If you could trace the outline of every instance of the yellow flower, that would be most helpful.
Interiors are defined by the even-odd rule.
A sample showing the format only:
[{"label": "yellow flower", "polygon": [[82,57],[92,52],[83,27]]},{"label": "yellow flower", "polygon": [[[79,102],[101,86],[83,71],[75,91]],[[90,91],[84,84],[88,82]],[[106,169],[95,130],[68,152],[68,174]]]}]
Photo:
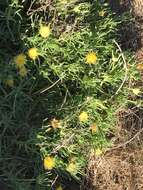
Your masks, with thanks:
[{"label": "yellow flower", "polygon": [[94,134],[98,131],[98,128],[96,124],[95,123],[90,126],[90,129],[93,135]]},{"label": "yellow flower", "polygon": [[132,88],[132,92],[136,95],[139,95],[141,92],[142,91],[138,88],[134,88],[133,90]]},{"label": "yellow flower", "polygon": [[95,151],[96,156],[99,156],[103,153],[101,149],[99,148],[98,147]]},{"label": "yellow flower", "polygon": [[87,112],[82,112],[79,116],[79,121],[82,122],[86,122],[88,120],[88,116]]},{"label": "yellow flower", "polygon": [[55,159],[52,157],[48,156],[44,158],[44,169],[47,170],[52,170],[55,166]]},{"label": "yellow flower", "polygon": [[56,190],[63,190],[62,186],[61,185],[57,187]]},{"label": "yellow flower", "polygon": [[25,55],[21,53],[22,54],[20,54],[16,56],[15,55],[14,61],[15,63],[18,68],[22,67],[25,63],[26,59]]},{"label": "yellow flower", "polygon": [[66,169],[69,173],[74,173],[77,169],[76,164],[75,164],[71,162],[72,163],[69,163]]},{"label": "yellow flower", "polygon": [[95,64],[97,60],[97,56],[96,53],[92,52],[89,52],[86,56],[86,62],[89,64]]},{"label": "yellow flower", "polygon": [[25,77],[27,74],[27,70],[25,66],[23,66],[19,68],[19,74],[21,77]]},{"label": "yellow flower", "polygon": [[30,48],[28,51],[28,55],[31,59],[35,60],[38,56],[38,52],[37,48]]},{"label": "yellow flower", "polygon": [[61,125],[60,121],[54,118],[51,122],[51,126],[55,129],[62,127],[61,126]]},{"label": "yellow flower", "polygon": [[137,68],[139,71],[143,71],[143,63],[139,63],[138,65],[137,63]]},{"label": "yellow flower", "polygon": [[99,11],[99,16],[103,17],[104,16],[105,16],[106,11],[102,10],[103,11]]},{"label": "yellow flower", "polygon": [[50,25],[46,26],[41,26],[39,32],[39,33],[43,38],[47,38],[50,34]]},{"label": "yellow flower", "polygon": [[4,81],[5,85],[10,86],[8,87],[13,87],[14,85],[14,81],[11,77],[11,79],[8,79]]}]

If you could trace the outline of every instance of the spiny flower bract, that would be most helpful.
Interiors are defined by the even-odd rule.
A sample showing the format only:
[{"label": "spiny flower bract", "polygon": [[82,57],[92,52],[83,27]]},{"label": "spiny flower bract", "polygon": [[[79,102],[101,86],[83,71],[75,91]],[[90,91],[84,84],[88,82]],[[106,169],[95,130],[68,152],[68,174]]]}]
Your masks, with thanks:
[{"label": "spiny flower bract", "polygon": [[69,173],[74,173],[75,172],[77,168],[76,164],[71,162],[72,163],[69,163],[66,169]]},{"label": "spiny flower bract", "polygon": [[12,88],[14,85],[14,81],[11,77],[11,79],[7,79],[4,81],[5,85],[6,85]]},{"label": "spiny flower bract", "polygon": [[25,66],[23,66],[19,68],[19,74],[21,77],[25,77],[27,74],[27,70]]},{"label": "spiny flower bract", "polygon": [[106,11],[102,10],[100,11],[99,12],[99,16],[103,17],[104,16],[105,16]]}]

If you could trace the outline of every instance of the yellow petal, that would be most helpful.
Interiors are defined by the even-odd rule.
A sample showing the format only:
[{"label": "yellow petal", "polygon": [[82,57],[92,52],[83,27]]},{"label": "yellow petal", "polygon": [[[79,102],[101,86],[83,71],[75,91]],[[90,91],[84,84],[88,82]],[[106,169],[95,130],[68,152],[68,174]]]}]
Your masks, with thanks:
[{"label": "yellow petal", "polygon": [[25,64],[26,59],[25,55],[21,53],[22,54],[20,54],[16,56],[15,55],[14,61],[17,67],[19,68]]},{"label": "yellow petal", "polygon": [[97,125],[95,123],[91,125],[90,128],[90,129],[92,133],[93,134],[97,133],[98,129]]},{"label": "yellow petal", "polygon": [[63,190],[62,186],[61,185],[57,187],[56,190]]},{"label": "yellow petal", "polygon": [[69,163],[66,169],[69,173],[71,173],[75,172],[77,168],[75,163],[71,163],[73,162]]},{"label": "yellow petal", "polygon": [[133,90],[132,88],[132,92],[136,95],[139,95],[141,92],[139,88],[135,88]]},{"label": "yellow petal", "polygon": [[101,149],[97,148],[95,151],[96,156],[99,156],[103,153]]},{"label": "yellow petal", "polygon": [[103,17],[104,16],[105,16],[106,11],[103,10],[99,12],[99,16]]},{"label": "yellow petal", "polygon": [[50,34],[50,25],[46,26],[41,26],[39,32],[39,33],[43,38],[47,38]]},{"label": "yellow petal", "polygon": [[88,116],[87,112],[82,112],[79,116],[79,121],[82,122],[86,122],[88,120]]},{"label": "yellow petal", "polygon": [[89,52],[86,56],[86,62],[89,64],[95,64],[97,60],[97,56],[95,52]]},{"label": "yellow petal", "polygon": [[62,127],[61,126],[61,125],[60,121],[54,118],[51,122],[51,126],[55,129]]},{"label": "yellow petal", "polygon": [[137,68],[139,71],[143,71],[143,63],[139,63],[138,65],[137,63]]},{"label": "yellow petal", "polygon": [[46,170],[50,170],[54,168],[55,166],[55,159],[53,157],[47,156],[48,157],[44,158],[44,169]]},{"label": "yellow petal", "polygon": [[33,48],[35,47],[31,48],[28,50],[28,55],[31,59],[35,60],[38,56],[38,52],[37,48]]}]

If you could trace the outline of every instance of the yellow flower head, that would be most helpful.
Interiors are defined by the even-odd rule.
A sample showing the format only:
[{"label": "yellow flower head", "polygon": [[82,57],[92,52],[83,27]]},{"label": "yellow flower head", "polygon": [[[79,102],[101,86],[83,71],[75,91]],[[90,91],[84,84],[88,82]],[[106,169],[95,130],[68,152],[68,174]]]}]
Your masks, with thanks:
[{"label": "yellow flower head", "polygon": [[71,162],[72,163],[69,163],[66,169],[69,173],[74,173],[77,169],[77,168],[76,164]]},{"label": "yellow flower head", "polygon": [[51,30],[50,32],[50,25],[46,26],[41,26],[39,32],[39,33],[43,38],[47,38],[50,34]]},{"label": "yellow flower head", "polygon": [[96,53],[92,52],[89,52],[86,56],[86,62],[89,64],[95,64],[97,60],[97,56]]},{"label": "yellow flower head", "polygon": [[99,11],[99,16],[103,17],[104,16],[105,16],[106,11],[102,10],[103,11]]},{"label": "yellow flower head", "polygon": [[52,170],[55,166],[55,159],[52,157],[48,156],[44,158],[44,169],[47,170]]},{"label": "yellow flower head", "polygon": [[134,94],[138,96],[141,92],[142,91],[138,88],[133,88],[132,91]]},{"label": "yellow flower head", "polygon": [[20,54],[16,56],[15,55],[14,61],[15,63],[18,68],[22,67],[25,63],[26,59],[25,55],[21,53],[22,54]]},{"label": "yellow flower head", "polygon": [[28,51],[28,55],[31,59],[35,60],[38,56],[38,52],[37,48],[30,48]]},{"label": "yellow flower head", "polygon": [[57,187],[56,190],[63,190],[62,186],[61,185]]},{"label": "yellow flower head", "polygon": [[25,77],[27,74],[27,70],[25,66],[23,66],[19,68],[19,74],[21,77]]},{"label": "yellow flower head", "polygon": [[143,63],[139,63],[138,65],[137,63],[137,68],[139,71],[143,71]]},{"label": "yellow flower head", "polygon": [[99,156],[103,153],[101,149],[99,148],[98,147],[95,151],[96,156]]},{"label": "yellow flower head", "polygon": [[82,122],[86,122],[88,120],[88,116],[87,112],[82,112],[79,116],[79,121]]},{"label": "yellow flower head", "polygon": [[14,85],[14,81],[11,77],[11,79],[8,79],[4,81],[5,85],[6,85],[12,88]]},{"label": "yellow flower head", "polygon": [[61,125],[60,121],[54,118],[51,122],[51,126],[55,129],[62,127],[61,126]]},{"label": "yellow flower head", "polygon": [[95,123],[90,126],[90,131],[91,129],[92,134],[94,134],[98,132],[98,128],[96,124]]}]

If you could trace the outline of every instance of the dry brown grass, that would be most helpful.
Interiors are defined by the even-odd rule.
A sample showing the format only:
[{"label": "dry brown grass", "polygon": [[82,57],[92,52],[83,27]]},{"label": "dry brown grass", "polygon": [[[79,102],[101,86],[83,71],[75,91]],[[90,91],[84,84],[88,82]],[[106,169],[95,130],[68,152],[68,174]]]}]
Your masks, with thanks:
[{"label": "dry brown grass", "polygon": [[117,149],[119,150],[110,151],[100,158],[92,155],[90,159],[90,163],[88,169],[88,178],[90,183],[86,183],[86,188],[82,188],[84,189],[103,190],[142,190],[143,188],[143,163],[139,163],[143,158],[142,156],[143,150],[139,150],[134,152],[125,150],[126,149]]},{"label": "dry brown grass", "polygon": [[143,190],[143,139],[142,135],[143,130],[142,119],[143,114],[141,110],[137,110],[131,109],[133,110],[124,110],[119,113],[119,121],[116,133],[116,138],[114,146],[103,155],[101,157],[97,157],[94,153],[90,154],[90,161],[87,170],[86,182],[85,182],[81,190],[137,190]]},{"label": "dry brown grass", "polygon": [[[135,18],[136,27],[138,31],[139,37],[138,35],[139,41],[139,46],[141,49],[139,50],[139,54],[141,54],[140,51],[142,51],[143,53],[142,47],[143,49],[143,1],[141,0],[133,0],[132,3],[132,8],[133,14]],[[138,52],[137,53],[138,55]]]}]

